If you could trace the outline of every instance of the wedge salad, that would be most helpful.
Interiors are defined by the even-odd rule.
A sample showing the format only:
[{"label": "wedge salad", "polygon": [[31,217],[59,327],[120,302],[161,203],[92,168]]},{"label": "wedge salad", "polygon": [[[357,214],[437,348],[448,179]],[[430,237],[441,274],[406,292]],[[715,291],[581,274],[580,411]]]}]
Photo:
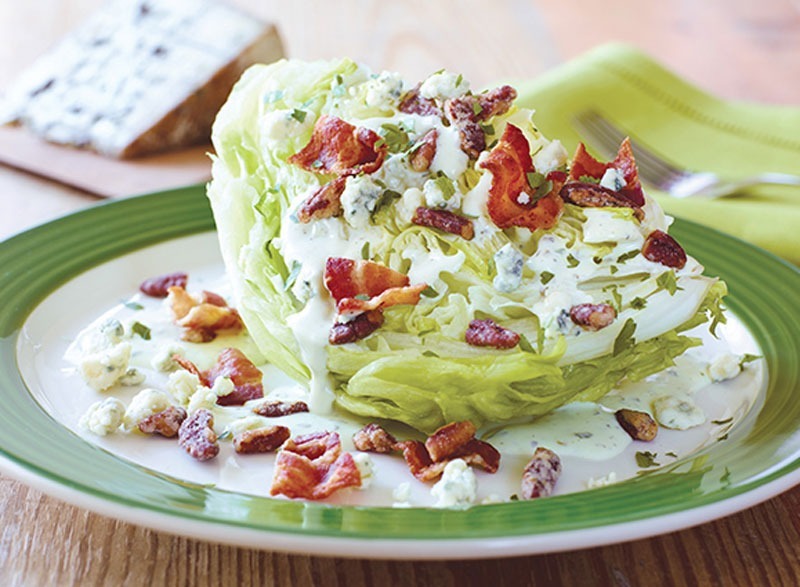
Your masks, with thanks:
[{"label": "wedge salad", "polygon": [[596,401],[623,380],[637,381],[666,368],[698,340],[682,333],[709,320],[712,331],[724,318],[721,309],[725,283],[703,275],[703,267],[668,234],[670,220],[641,187],[629,143],[623,143],[614,161],[597,162],[581,144],[571,157],[558,140],[548,140],[537,130],[533,111],[515,106],[516,91],[507,85],[478,93],[463,77],[443,70],[412,86],[393,73],[372,74],[366,68],[346,59],[311,63],[291,60],[250,68],[236,86],[213,126],[213,178],[208,190],[235,304],[261,354],[294,379],[310,386],[310,409],[324,413],[333,405],[359,416],[399,421],[427,434],[456,420],[493,425],[543,415],[571,401]]}]

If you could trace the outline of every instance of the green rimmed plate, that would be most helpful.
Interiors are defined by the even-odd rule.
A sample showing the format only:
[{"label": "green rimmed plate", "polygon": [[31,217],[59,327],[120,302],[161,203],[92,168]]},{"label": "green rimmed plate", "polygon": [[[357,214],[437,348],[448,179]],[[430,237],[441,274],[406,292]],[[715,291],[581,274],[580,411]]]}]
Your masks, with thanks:
[{"label": "green rimmed plate", "polygon": [[[93,267],[140,248],[213,229],[212,219],[201,186],[104,204],[21,234],[0,245],[0,362],[0,451],[4,470],[62,499],[127,521],[193,537],[277,550],[381,558],[458,558],[506,556],[579,548],[653,535],[693,525],[746,508],[800,483],[800,402],[791,401],[800,390],[800,318],[793,309],[800,286],[800,271],[742,242],[691,223],[676,222],[672,233],[706,265],[709,273],[720,275],[729,283],[729,307],[752,334],[765,355],[768,379],[762,405],[727,438],[675,467],[606,488],[536,501],[483,506],[464,511],[347,507],[266,499],[177,481],[117,457],[85,441],[52,418],[29,390],[18,366],[20,341],[31,335],[25,329],[26,318],[46,296],[63,283]],[[108,279],[125,274],[125,267],[112,267]]]}]

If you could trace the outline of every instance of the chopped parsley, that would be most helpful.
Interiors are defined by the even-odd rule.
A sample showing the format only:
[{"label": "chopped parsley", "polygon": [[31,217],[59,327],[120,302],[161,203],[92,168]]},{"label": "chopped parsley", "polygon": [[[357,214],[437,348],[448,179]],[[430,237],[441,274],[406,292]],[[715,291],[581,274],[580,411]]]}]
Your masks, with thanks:
[{"label": "chopped parsley", "polygon": [[495,130],[493,126],[494,125],[480,125],[481,128],[486,135],[491,135],[495,134]]},{"label": "chopped parsley", "polygon": [[534,204],[544,197],[549,194],[553,187],[552,181],[547,180],[544,174],[537,172],[528,172],[526,175],[528,183],[533,191],[533,194],[531,200],[528,204],[530,205]]},{"label": "chopped parsley", "polygon": [[591,176],[585,175],[583,175],[579,177],[579,182],[590,184],[598,184],[600,183],[600,179],[595,178]]},{"label": "chopped parsley", "polygon": [[566,259],[568,267],[573,268],[579,265],[580,262],[571,254],[569,254]]},{"label": "chopped parsley", "polygon": [[145,340],[151,340],[151,329],[145,325],[137,321],[132,324],[131,328],[132,332],[140,337]]},{"label": "chopped parsley", "polygon": [[613,351],[612,356],[616,356],[634,346],[636,342],[634,336],[633,336],[636,330],[636,324],[632,318],[628,318],[622,328],[614,342]]},{"label": "chopped parsley", "polygon": [[385,123],[380,126],[379,133],[382,137],[385,145],[390,153],[399,153],[404,151],[411,147],[411,142],[408,133],[408,128],[403,124]]},{"label": "chopped parsley", "polygon": [[762,356],[748,353],[745,353],[739,363],[740,370],[744,367],[745,364],[764,358]]},{"label": "chopped parsley", "polygon": [[365,242],[361,250],[361,258],[364,260],[368,260],[370,257],[370,246],[369,242]]},{"label": "chopped parsley", "polygon": [[294,119],[300,123],[302,123],[306,120],[307,112],[304,110],[297,109],[295,108],[292,112],[290,116]]},{"label": "chopped parsley", "polygon": [[134,301],[127,301],[122,304],[127,308],[136,311],[145,309],[144,308],[144,306]]},{"label": "chopped parsley", "polygon": [[674,272],[670,271],[666,271],[656,278],[656,283],[660,290],[667,290],[672,297],[679,290],[684,290],[678,284]]},{"label": "chopped parsley", "polygon": [[444,199],[448,200],[457,192],[453,183],[446,175],[442,173],[432,180],[434,184],[442,193]]},{"label": "chopped parsley", "polygon": [[483,109],[481,105],[477,101],[473,101],[472,106],[473,112],[476,117],[478,116],[482,113]]},{"label": "chopped parsley", "polygon": [[375,216],[381,209],[390,204],[395,200],[401,198],[401,194],[393,190],[385,189],[377,199],[375,203],[374,207],[371,213],[371,219],[374,220]]},{"label": "chopped parsley", "polygon": [[640,310],[646,307],[647,301],[643,298],[637,296],[630,301],[630,307],[637,310]]},{"label": "chopped parsley", "polygon": [[340,97],[345,95],[346,91],[344,84],[343,76],[340,74],[335,75],[335,84],[332,90],[332,95],[335,97]]},{"label": "chopped parsley", "polygon": [[646,468],[655,467],[660,465],[656,460],[657,454],[652,452],[646,451],[639,451],[635,453],[637,465],[641,468]]},{"label": "chopped parsley", "polygon": [[438,296],[439,295],[437,291],[432,287],[428,285],[425,289],[420,292],[422,296],[428,297],[429,298],[433,298]]},{"label": "chopped parsley", "polygon": [[426,357],[433,357],[438,358],[439,356],[438,354],[431,350],[427,350],[423,352],[422,355]]},{"label": "chopped parsley", "polygon": [[369,301],[370,297],[369,295],[365,294],[356,294],[355,297],[356,300],[363,301]]},{"label": "chopped parsley", "polygon": [[540,280],[543,285],[545,285],[551,281],[555,276],[552,272],[544,271],[540,273]]},{"label": "chopped parsley", "polygon": [[618,286],[614,283],[603,288],[602,291],[610,293],[612,299],[611,304],[618,313],[621,311],[623,300],[622,302],[622,297],[618,290]]},{"label": "chopped parsley", "polygon": [[617,263],[624,263],[629,260],[639,255],[640,251],[637,249],[624,253],[617,258]]}]

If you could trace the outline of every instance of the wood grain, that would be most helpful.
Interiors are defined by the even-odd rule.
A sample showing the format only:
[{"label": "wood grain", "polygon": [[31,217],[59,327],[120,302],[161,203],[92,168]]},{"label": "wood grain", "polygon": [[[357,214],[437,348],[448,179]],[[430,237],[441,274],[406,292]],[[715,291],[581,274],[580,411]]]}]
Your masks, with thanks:
[{"label": "wood grain", "polygon": [[[507,559],[452,562],[396,562],[299,556],[237,548],[177,537],[120,522],[73,507],[5,477],[0,477],[0,586],[65,585],[228,585],[439,586],[492,585],[497,587],[527,585],[687,585],[735,586],[800,584],[800,487],[756,507],[713,523],[651,539],[575,552]],[[368,0],[310,1],[236,0],[236,4],[278,24],[289,55],[305,58],[327,58],[346,54],[379,69],[395,69],[414,80],[442,67],[459,70],[478,87],[499,79],[535,76],[603,41],[620,40],[637,44],[687,78],[726,98],[800,104],[800,3],[796,0],[730,0],[641,2],[623,0],[589,3],[578,0],[509,0],[492,2],[465,0],[383,2]],[[38,0],[34,2],[0,2],[0,89],[50,44],[100,4],[102,0]],[[1,237],[94,203],[98,200],[77,190],[8,169],[0,169],[0,233]]]}]

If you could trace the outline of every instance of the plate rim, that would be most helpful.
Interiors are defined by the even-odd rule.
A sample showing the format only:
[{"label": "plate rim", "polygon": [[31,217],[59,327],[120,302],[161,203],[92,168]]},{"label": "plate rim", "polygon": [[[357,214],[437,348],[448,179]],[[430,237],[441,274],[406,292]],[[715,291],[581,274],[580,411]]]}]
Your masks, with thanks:
[{"label": "plate rim", "polygon": [[[365,537],[339,537],[311,532],[294,532],[251,528],[189,517],[179,512],[162,511],[152,507],[144,509],[99,495],[91,488],[78,489],[67,482],[59,482],[50,475],[35,472],[36,467],[29,463],[27,467],[8,453],[5,446],[0,446],[0,468],[14,477],[22,477],[24,482],[41,488],[47,493],[93,511],[142,525],[197,538],[204,538],[194,533],[175,532],[175,519],[192,526],[209,524],[219,532],[221,524],[229,532],[242,532],[241,538],[254,532],[258,536],[273,535],[281,538],[268,544],[248,541],[241,542],[231,535],[225,542],[247,546],[316,554],[335,554],[348,557],[347,541],[370,544],[377,549],[380,542],[389,544],[434,541],[441,546],[432,549],[430,543],[417,554],[423,558],[469,558],[493,556],[484,552],[489,543],[516,543],[518,550],[507,550],[495,556],[507,556],[583,548],[640,538],[691,526],[721,517],[761,502],[800,483],[800,459],[796,454],[793,461],[780,467],[776,478],[747,489],[752,482],[737,486],[742,491],[685,509],[615,524],[600,524],[578,529],[558,530],[543,533],[464,538],[418,537],[384,539]],[[68,225],[76,219],[85,220],[94,215],[122,215],[127,207],[140,208],[150,203],[156,208],[157,198],[172,198],[181,203],[186,203],[192,198],[199,199],[197,185],[182,189],[146,195],[119,201],[106,202],[78,211],[14,236],[0,244],[0,252],[10,242],[36,238],[58,225]],[[151,239],[136,246],[105,251],[87,269],[129,252],[167,240],[200,232],[212,226],[208,206],[195,205],[197,214],[172,231],[166,230],[164,237]],[[297,547],[285,548],[289,536],[301,542],[333,540],[330,550],[323,552]],[[701,229],[721,239],[738,241],[748,248],[770,257],[798,275],[800,271],[790,264],[741,240],[710,229]],[[30,302],[28,310],[20,320],[20,326],[41,300],[69,280],[80,275],[80,270],[56,281],[43,296]],[[467,542],[481,545],[480,551],[462,556],[456,551],[452,551],[442,542],[452,542],[462,549]],[[162,527],[153,519],[144,525],[141,520],[143,511],[150,517],[165,516],[173,522]],[[573,543],[559,547],[555,535],[562,536],[571,535]],[[404,555],[393,557],[390,552],[376,551],[373,556],[383,558],[415,558]],[[576,533],[599,534],[597,539],[574,540]],[[694,512],[691,523],[675,521],[688,512]],[[652,525],[655,520],[661,520],[663,527],[654,531]],[[128,508],[137,514],[128,518],[122,516]],[[643,525],[649,527],[637,533],[632,528]],[[17,332],[11,345],[15,355]],[[0,333],[4,341],[8,343],[8,333]],[[348,506],[323,506],[342,510]],[[695,225],[688,221],[679,221],[680,225]],[[532,548],[531,542],[546,541]],[[610,533],[610,527],[620,532]],[[337,543],[345,548],[338,550]],[[0,310],[0,315],[9,312]]]}]

